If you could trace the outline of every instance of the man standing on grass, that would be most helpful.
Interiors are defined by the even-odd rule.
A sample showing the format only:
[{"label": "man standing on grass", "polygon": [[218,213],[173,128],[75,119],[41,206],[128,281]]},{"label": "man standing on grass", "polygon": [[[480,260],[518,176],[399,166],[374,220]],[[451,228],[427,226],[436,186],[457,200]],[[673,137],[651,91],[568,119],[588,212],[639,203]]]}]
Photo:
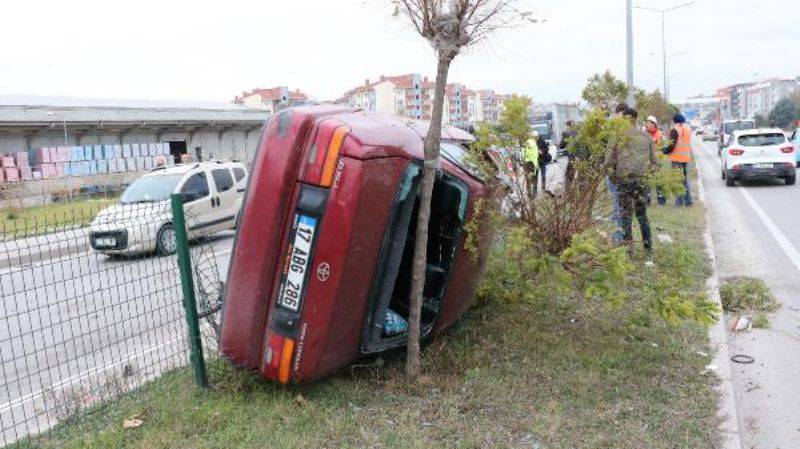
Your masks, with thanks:
[{"label": "man standing on grass", "polygon": [[637,111],[628,107],[623,113],[623,117],[629,120],[632,126],[627,132],[626,139],[622,144],[611,149],[607,156],[610,169],[610,180],[618,188],[623,230],[623,242],[628,243],[633,241],[632,223],[634,213],[639,223],[645,250],[650,253],[652,246],[651,231],[647,214],[647,208],[645,198],[645,178],[649,171],[657,164],[653,150],[653,143],[651,138],[644,132],[636,127]]},{"label": "man standing on grass", "polygon": [[691,161],[692,132],[690,127],[686,125],[686,118],[679,113],[674,115],[673,120],[674,126],[670,132],[668,145],[664,148],[663,152],[669,156],[673,169],[682,170],[685,190],[684,194],[676,198],[676,206],[692,206],[693,202],[692,200],[689,179],[689,164]]},{"label": "man standing on grass", "polygon": [[528,139],[522,152],[523,160],[523,168],[525,175],[529,194],[531,198],[535,198],[537,191],[539,160],[539,151],[537,141],[538,135],[534,134]]}]

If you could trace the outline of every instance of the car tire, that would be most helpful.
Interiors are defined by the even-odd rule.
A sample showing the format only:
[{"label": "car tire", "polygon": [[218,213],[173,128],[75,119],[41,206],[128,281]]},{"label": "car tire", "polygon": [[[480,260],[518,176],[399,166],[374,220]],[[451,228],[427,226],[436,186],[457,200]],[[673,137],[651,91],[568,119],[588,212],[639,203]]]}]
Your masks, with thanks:
[{"label": "car tire", "polygon": [[725,169],[722,169],[721,172],[721,179],[724,180],[726,179],[726,173]]},{"label": "car tire", "polygon": [[725,181],[726,186],[729,187],[734,187],[735,185],[735,178],[732,176],[726,174]]},{"label": "car tire", "polygon": [[177,244],[176,243],[176,237],[174,228],[172,224],[164,224],[159,230],[156,237],[156,253],[161,256],[175,253]]},{"label": "car tire", "polygon": [[796,175],[791,175],[793,176],[789,176],[785,177],[785,185],[791,186],[789,185],[795,185],[796,179]]}]

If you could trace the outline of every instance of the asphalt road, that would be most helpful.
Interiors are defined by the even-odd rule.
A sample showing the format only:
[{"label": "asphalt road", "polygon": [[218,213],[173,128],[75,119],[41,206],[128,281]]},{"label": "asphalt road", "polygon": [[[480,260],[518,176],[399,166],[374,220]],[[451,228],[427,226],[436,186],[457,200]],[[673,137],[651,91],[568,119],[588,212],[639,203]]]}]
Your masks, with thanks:
[{"label": "asphalt road", "polygon": [[[0,446],[49,427],[78,407],[86,407],[135,387],[167,370],[188,363],[185,320],[181,302],[182,296],[175,257],[146,257],[131,259],[114,259],[83,250],[64,257],[35,262],[0,270]],[[193,259],[203,253],[209,278],[225,279],[234,234],[227,230],[192,246]],[[74,245],[86,245],[85,239],[75,239]]]},{"label": "asphalt road", "polygon": [[721,178],[716,142],[707,142],[694,154],[703,179],[721,281],[732,276],[751,276],[765,280],[783,306],[770,316],[771,328],[735,334],[728,332],[730,355],[744,354],[755,358],[753,364],[732,364],[732,375],[743,448],[800,448],[800,389],[796,380],[800,369],[800,271],[800,185],[786,186],[780,180],[748,183],[731,188],[726,186]]}]

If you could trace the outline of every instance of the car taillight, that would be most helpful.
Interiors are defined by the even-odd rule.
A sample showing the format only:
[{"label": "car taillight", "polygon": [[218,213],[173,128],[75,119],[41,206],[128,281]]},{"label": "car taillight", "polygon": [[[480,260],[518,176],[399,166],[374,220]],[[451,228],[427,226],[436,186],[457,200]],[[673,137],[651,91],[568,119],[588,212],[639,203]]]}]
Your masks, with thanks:
[{"label": "car taillight", "polygon": [[781,152],[785,154],[789,154],[795,151],[793,146],[786,146],[788,147],[783,147],[781,148]]},{"label": "car taillight", "polygon": [[744,154],[744,150],[743,149],[739,149],[733,148],[731,149],[729,149],[728,153],[732,156],[740,156]]},{"label": "car taillight", "polygon": [[324,187],[330,187],[333,183],[335,173],[339,158],[340,153],[345,139],[350,132],[350,128],[343,126],[336,126],[329,122],[322,122],[319,127],[315,140],[309,154],[308,163],[302,180],[307,183]]},{"label": "car taillight", "polygon": [[284,384],[288,383],[291,369],[291,365],[295,346],[295,340],[269,330],[267,340],[267,347],[265,351],[264,368],[270,374],[276,377],[280,383]]}]

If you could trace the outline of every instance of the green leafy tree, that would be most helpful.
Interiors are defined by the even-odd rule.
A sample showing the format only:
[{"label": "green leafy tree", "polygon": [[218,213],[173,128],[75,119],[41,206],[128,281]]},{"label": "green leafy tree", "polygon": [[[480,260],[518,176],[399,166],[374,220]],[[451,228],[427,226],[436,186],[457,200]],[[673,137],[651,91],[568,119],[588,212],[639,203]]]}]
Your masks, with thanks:
[{"label": "green leafy tree", "polygon": [[511,145],[521,147],[530,137],[531,133],[531,129],[529,121],[529,112],[531,104],[531,99],[526,96],[513,95],[503,103],[503,107],[499,119],[499,124],[507,135],[510,140]]},{"label": "green leafy tree", "polygon": [[635,93],[636,107],[640,118],[645,118],[652,115],[658,119],[660,124],[669,124],[673,115],[679,110],[675,106],[667,102],[658,89],[649,93],[643,90],[639,90]]},{"label": "green leafy tree", "polygon": [[768,118],[771,125],[783,128],[788,128],[794,121],[798,119],[798,107],[788,98],[784,98],[777,103],[770,112]]},{"label": "green leafy tree", "polygon": [[609,70],[602,74],[595,74],[588,79],[588,83],[582,93],[582,98],[593,108],[607,111],[613,111],[616,105],[625,101],[629,94],[630,90],[625,82],[616,78]]},{"label": "green leafy tree", "polygon": [[761,114],[755,114],[753,117],[756,127],[765,127],[769,126],[769,121]]}]

